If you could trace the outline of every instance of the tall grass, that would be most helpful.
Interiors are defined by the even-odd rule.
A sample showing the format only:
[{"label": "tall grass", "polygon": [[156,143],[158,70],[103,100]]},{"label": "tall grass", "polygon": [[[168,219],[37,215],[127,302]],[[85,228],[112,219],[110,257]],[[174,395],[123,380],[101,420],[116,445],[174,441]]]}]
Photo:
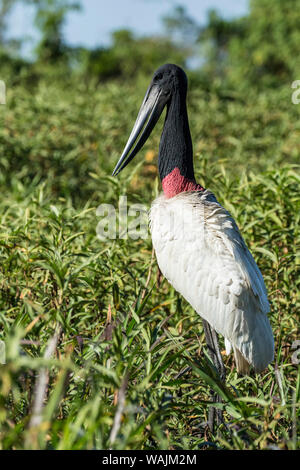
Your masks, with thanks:
[{"label": "tall grass", "polygon": [[[276,342],[276,359],[263,374],[242,377],[237,375],[232,358],[224,356],[227,372],[226,385],[221,384],[207,356],[201,319],[160,275],[152,251],[151,240],[98,240],[96,208],[102,201],[117,205],[119,196],[126,193],[130,202],[141,202],[149,206],[157,192],[158,184],[155,161],[159,138],[158,128],[137,160],[141,162],[132,174],[133,166],[117,180],[109,176],[128,135],[145,89],[145,82],[138,83],[136,88],[113,85],[98,86],[41,82],[36,88],[16,87],[8,92],[8,106],[1,108],[0,153],[2,196],[0,203],[0,254],[1,258],[0,339],[6,343],[6,364],[0,367],[0,448],[5,449],[107,449],[197,449],[201,448],[258,449],[274,448],[295,449],[299,443],[300,368],[292,362],[293,342],[299,338],[299,198],[299,123],[296,119],[298,109],[289,102],[289,90],[279,90],[254,97],[224,96],[219,88],[206,94],[195,88],[190,92],[189,101],[197,177],[234,216],[264,276],[271,305],[270,318]],[[222,395],[225,421],[214,436],[204,427],[211,401],[210,386]]]}]

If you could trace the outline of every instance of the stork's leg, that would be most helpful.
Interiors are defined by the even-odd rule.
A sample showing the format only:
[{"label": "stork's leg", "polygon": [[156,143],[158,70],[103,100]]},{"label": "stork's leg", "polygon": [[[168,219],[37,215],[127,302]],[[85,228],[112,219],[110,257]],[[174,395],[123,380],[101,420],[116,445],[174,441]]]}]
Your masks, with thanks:
[{"label": "stork's leg", "polygon": [[[226,372],[221,353],[219,346],[217,334],[215,330],[211,327],[207,321],[203,320],[203,324],[207,345],[210,357],[218,372],[220,377],[221,381],[225,381]],[[221,409],[217,409],[211,406],[209,410],[208,424],[210,431],[214,433],[214,424],[216,420],[218,426],[223,420],[223,414]],[[216,392],[211,391],[211,396],[214,402],[221,402],[221,397],[215,393]]]}]

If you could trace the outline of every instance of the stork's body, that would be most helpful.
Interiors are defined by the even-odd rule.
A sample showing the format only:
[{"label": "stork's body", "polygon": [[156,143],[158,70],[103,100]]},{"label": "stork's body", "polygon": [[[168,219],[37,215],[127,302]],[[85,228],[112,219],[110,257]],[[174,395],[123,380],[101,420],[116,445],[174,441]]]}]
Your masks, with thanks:
[{"label": "stork's body", "polygon": [[[127,144],[114,172],[116,174],[123,169],[142,147],[150,134],[165,106],[167,111],[159,149],[158,167],[164,193],[156,199],[152,205],[150,215],[151,230],[153,243],[160,269],[169,282],[190,304],[203,319],[208,346],[213,351],[216,365],[223,376],[224,369],[217,341],[215,331],[224,336],[227,350],[233,347],[238,371],[245,373],[251,365],[258,372],[263,370],[273,358],[274,352],[273,335],[267,315],[269,308],[266,290],[262,276],[232,217],[217,201],[214,195],[195,182],[192,145],[186,105],[187,81],[185,73],[175,65],[167,64],[156,71],[147,92],[137,119]],[[139,136],[136,146],[130,151]]]},{"label": "stork's body", "polygon": [[240,372],[247,372],[249,363],[258,372],[262,371],[273,358],[273,336],[267,314],[269,307],[263,278],[232,217],[217,201],[213,194],[208,191],[187,191],[170,198],[162,195],[156,199],[152,205],[150,215],[152,239],[159,267],[163,274],[174,288],[185,298],[200,316],[225,338],[229,349],[229,343],[234,349],[237,367]]}]

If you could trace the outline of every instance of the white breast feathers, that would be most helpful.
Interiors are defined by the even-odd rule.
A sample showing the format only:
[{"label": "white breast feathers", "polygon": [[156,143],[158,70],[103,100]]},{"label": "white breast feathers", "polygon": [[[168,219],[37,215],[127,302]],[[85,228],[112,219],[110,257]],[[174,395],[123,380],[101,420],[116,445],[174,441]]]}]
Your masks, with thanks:
[{"label": "white breast feathers", "polygon": [[214,195],[208,191],[183,192],[168,200],[163,194],[153,202],[150,213],[150,224],[153,243],[160,269],[171,284],[214,329],[225,337],[227,349],[229,341],[234,350],[241,353],[243,357],[258,372],[262,370],[272,361],[274,354],[274,339],[268,318],[269,306],[266,290],[262,276],[238,229],[236,223],[230,215],[217,201]]}]

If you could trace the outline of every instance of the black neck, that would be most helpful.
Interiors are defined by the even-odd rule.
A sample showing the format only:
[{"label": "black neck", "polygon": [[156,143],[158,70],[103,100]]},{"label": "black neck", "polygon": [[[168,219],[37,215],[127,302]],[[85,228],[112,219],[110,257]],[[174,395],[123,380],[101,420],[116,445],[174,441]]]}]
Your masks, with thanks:
[{"label": "black neck", "polygon": [[193,156],[193,151],[188,119],[186,103],[186,94],[179,90],[176,90],[168,104],[165,122],[160,142],[159,151],[158,164],[161,181],[178,166],[182,176],[194,181]]}]

